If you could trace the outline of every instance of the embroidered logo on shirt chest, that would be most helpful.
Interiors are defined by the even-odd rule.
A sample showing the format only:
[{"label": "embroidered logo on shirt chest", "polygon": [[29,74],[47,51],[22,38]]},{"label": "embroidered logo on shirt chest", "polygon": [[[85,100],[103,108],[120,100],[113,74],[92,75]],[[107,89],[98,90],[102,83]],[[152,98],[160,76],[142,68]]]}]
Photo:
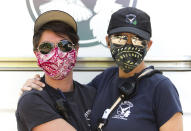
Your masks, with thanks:
[{"label": "embroidered logo on shirt chest", "polygon": [[85,112],[84,116],[87,122],[88,122],[88,126],[90,127],[90,117],[89,119],[91,112],[91,110],[89,109]]},{"label": "embroidered logo on shirt chest", "polygon": [[119,106],[117,110],[116,115],[113,115],[112,118],[120,119],[125,120],[127,120],[128,117],[131,113],[130,109],[134,106],[133,105],[130,101],[126,101],[122,102]]}]

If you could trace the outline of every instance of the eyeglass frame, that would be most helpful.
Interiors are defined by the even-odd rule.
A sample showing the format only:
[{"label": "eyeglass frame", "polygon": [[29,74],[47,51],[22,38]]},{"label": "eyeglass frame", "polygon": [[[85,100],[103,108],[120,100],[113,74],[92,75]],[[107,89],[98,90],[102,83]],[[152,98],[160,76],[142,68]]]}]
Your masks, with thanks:
[{"label": "eyeglass frame", "polygon": [[[111,34],[109,37],[110,43],[114,45],[120,46],[120,47],[125,45],[128,44],[132,44],[135,46],[143,47],[147,46],[147,45],[149,41],[142,38],[136,35],[129,33],[124,34],[122,33],[119,33],[115,34]],[[114,35],[115,37],[118,36],[126,37],[127,39],[126,38],[127,42],[124,44],[120,44],[114,43],[112,42],[112,38]],[[142,43],[142,46],[137,44],[133,44],[132,37],[133,39],[135,37],[136,38],[143,43],[146,43],[143,45]],[[131,41],[130,43],[129,41],[129,39]],[[129,38],[129,37],[130,35],[130,39],[127,38]],[[118,39],[123,39],[121,38],[120,38]]]},{"label": "eyeglass frame", "polygon": [[[68,40],[64,39],[62,40],[61,40],[57,43],[56,44],[48,41],[40,42],[42,43],[38,45],[37,50],[38,51],[42,54],[45,55],[50,53],[53,49],[57,47],[63,52],[69,52],[72,50],[68,51],[62,51],[58,45],[60,43],[62,43],[62,41],[69,41],[67,42],[71,43],[72,47],[71,45],[71,48],[74,49],[76,48],[76,44],[75,44],[72,42]],[[39,48],[42,44],[44,44],[47,43],[51,45],[51,50],[47,53],[45,54],[40,51]],[[67,45],[66,43],[65,45]]]}]

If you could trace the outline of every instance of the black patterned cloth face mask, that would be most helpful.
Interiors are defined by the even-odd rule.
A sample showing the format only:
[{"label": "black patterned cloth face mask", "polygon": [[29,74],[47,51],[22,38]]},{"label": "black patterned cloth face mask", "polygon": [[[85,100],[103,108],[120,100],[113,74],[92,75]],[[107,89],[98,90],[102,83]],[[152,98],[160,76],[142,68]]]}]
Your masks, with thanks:
[{"label": "black patterned cloth face mask", "polygon": [[131,37],[131,44],[127,44],[128,38],[128,36],[119,35],[115,36],[112,35],[110,38],[111,45],[110,50],[113,58],[115,62],[124,72],[128,73],[130,72],[140,64],[143,60],[147,52],[147,42],[146,40],[142,40],[139,38],[135,36]]}]

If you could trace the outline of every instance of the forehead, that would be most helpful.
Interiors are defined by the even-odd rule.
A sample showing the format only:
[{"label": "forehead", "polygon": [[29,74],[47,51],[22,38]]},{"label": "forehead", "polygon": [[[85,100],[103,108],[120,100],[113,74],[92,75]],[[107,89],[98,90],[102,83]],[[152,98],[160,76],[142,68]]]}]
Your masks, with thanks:
[{"label": "forehead", "polygon": [[138,36],[136,35],[131,33],[125,32],[119,32],[121,33],[116,33],[112,35],[125,35],[134,36]]},{"label": "forehead", "polygon": [[61,35],[62,34],[57,34],[54,32],[49,30],[45,30],[42,34],[40,38],[40,39],[39,43],[46,42],[57,43],[61,41],[59,40],[67,39],[65,40],[70,40],[68,36],[63,34]]}]

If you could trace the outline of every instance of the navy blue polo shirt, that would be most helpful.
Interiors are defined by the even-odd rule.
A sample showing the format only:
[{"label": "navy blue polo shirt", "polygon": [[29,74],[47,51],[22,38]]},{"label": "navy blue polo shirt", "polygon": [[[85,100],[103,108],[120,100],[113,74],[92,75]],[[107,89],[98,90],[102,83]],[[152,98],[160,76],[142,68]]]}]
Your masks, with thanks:
[{"label": "navy blue polo shirt", "polygon": [[[132,98],[128,100],[122,101],[114,110],[109,117],[106,125],[104,126],[103,131],[127,131],[125,130],[134,131],[158,131],[161,126],[166,122],[177,112],[182,112],[182,110],[177,90],[173,84],[168,78],[163,75],[159,73],[156,73],[151,76],[143,78],[138,82],[136,95]],[[131,82],[135,81],[137,76],[132,77],[128,78],[118,78],[118,67],[113,67],[106,70],[99,75],[88,84],[97,89],[97,92],[95,102],[94,101],[91,117],[92,131],[98,126],[98,121],[102,116],[105,109],[110,108],[116,100],[120,95],[118,87],[118,83],[125,82]],[[152,66],[148,68],[153,68]]]}]

